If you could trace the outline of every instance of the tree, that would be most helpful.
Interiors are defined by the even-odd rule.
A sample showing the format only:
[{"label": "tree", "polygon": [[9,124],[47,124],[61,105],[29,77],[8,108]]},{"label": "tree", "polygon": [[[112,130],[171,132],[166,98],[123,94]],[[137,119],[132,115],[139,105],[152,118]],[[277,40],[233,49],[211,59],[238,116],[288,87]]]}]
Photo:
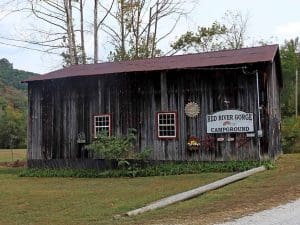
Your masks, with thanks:
[{"label": "tree", "polygon": [[2,115],[0,119],[0,147],[3,148],[8,148],[10,149],[15,148],[24,147],[25,143],[26,134],[26,130],[25,115],[24,115],[18,110],[14,108],[10,105],[8,104],[5,108],[4,112],[2,112]]},{"label": "tree", "polygon": [[295,73],[296,69],[300,70],[300,46],[299,39],[297,36],[297,38],[289,40],[289,41],[286,40],[284,45],[283,46],[282,45],[280,50],[282,70],[283,77],[284,89],[281,93],[281,105],[282,115],[285,116],[290,116],[294,114],[295,110]]},{"label": "tree", "polygon": [[[27,21],[24,21],[24,30],[26,26],[26,32],[21,30],[18,35],[8,36],[0,35],[0,43],[23,48],[62,56],[64,61],[64,66],[83,63],[87,63],[92,58],[94,63],[99,62],[99,37],[109,38],[110,47],[113,48],[110,55],[110,60],[117,60],[132,59],[154,57],[162,54],[158,46],[160,42],[170,35],[181,17],[187,14],[186,5],[190,5],[193,0],[189,0],[186,4],[184,0],[114,0],[104,1],[96,0],[92,1],[78,0],[27,0],[23,1],[15,0],[1,0],[0,7],[6,7],[5,11],[9,11],[8,16],[15,12],[26,16]],[[86,45],[90,40],[92,36],[94,46],[93,57],[88,56],[86,50]],[[165,25],[168,20],[168,29],[158,29]],[[29,27],[30,22],[33,26]]]},{"label": "tree", "polygon": [[[117,0],[113,8],[113,11],[109,13],[109,18],[110,24],[106,23],[102,23],[102,28],[109,36],[114,49],[110,54],[110,60],[117,60],[115,61],[143,58],[151,58],[162,54],[158,47],[159,42],[165,39],[175,28],[177,23],[182,16],[186,14],[185,10],[183,10],[184,1],[180,0]],[[165,33],[158,32],[163,20],[171,19],[171,17],[175,18],[173,23],[169,30],[165,31]],[[101,7],[107,11],[106,7]]]},{"label": "tree", "polygon": [[[13,0],[9,1],[5,1],[10,4],[1,3],[3,7],[8,5],[12,8],[7,8],[6,10],[12,13],[17,12],[24,15],[27,15],[26,19],[28,19],[24,25],[26,28],[26,32],[22,31],[20,35],[16,35],[12,37],[1,35],[1,39],[6,41],[6,44],[27,49],[53,54],[60,55],[63,57],[65,65],[69,65],[81,63],[86,63],[85,41],[84,36],[85,35],[84,28],[84,13],[83,15],[84,5],[83,0],[28,0],[24,1]],[[80,39],[76,40],[76,33],[80,33]],[[29,25],[32,21],[36,21],[29,28]],[[23,45],[28,43],[30,47]],[[75,11],[76,16],[73,15]]]},{"label": "tree", "polygon": [[211,26],[207,27],[198,27],[197,32],[189,31],[184,34],[171,44],[172,51],[169,52],[174,55],[180,51],[187,52],[199,52],[212,51],[224,49],[238,49],[244,47],[244,42],[246,38],[247,25],[248,21],[248,15],[244,16],[241,12],[237,12],[227,11],[223,17],[221,22],[215,21]]},{"label": "tree", "polygon": [[[18,12],[19,14],[26,15],[27,21],[23,21],[27,32],[21,30],[18,35],[10,36],[0,35],[0,43],[8,45],[52,54],[61,55],[65,66],[76,64],[86,64],[89,60],[93,60],[97,64],[99,51],[98,43],[100,27],[107,17],[113,5],[116,0],[102,1],[110,6],[105,8],[103,16],[98,12],[101,8],[99,0],[90,1],[82,0],[27,0],[23,1],[15,0],[1,0],[5,2],[0,3],[0,9],[5,6],[5,11],[9,11],[8,15]],[[86,50],[86,44],[90,41],[89,37],[85,38],[93,33],[94,52],[93,56],[88,56]],[[28,24],[32,24],[31,28]],[[94,14],[91,13],[93,10]]]},{"label": "tree", "polygon": [[243,15],[240,11],[227,11],[224,16],[222,22],[227,29],[224,36],[225,42],[226,45],[228,49],[238,49],[244,47],[245,43],[247,27],[249,18],[248,14]]},{"label": "tree", "polygon": [[58,49],[67,49],[61,54],[64,58],[67,65],[78,64],[79,62],[79,58],[77,50],[78,46],[76,42],[73,13],[73,9],[72,0],[60,0],[56,1],[52,0],[44,0],[40,1],[36,0],[29,0],[30,5],[32,14],[38,19],[46,24],[46,28],[47,27],[55,28],[55,32],[39,28],[37,31],[38,35],[44,38],[39,38],[40,42],[38,44],[45,47],[50,47],[51,50]]},{"label": "tree", "polygon": [[81,47],[81,52],[82,64],[86,64],[87,60],[85,48],[85,37],[84,33],[85,35],[84,28],[84,11],[83,0],[79,0],[80,9],[79,7],[80,15],[80,30],[81,44],[80,49]]},{"label": "tree", "polygon": [[3,70],[9,70],[13,69],[13,65],[5,58],[1,58],[3,59],[0,59],[0,69]]},{"label": "tree", "polygon": [[[93,37],[94,43],[94,63],[98,63],[99,45],[98,43],[99,41],[98,35],[100,27],[104,22],[107,17],[111,12],[112,8],[114,4],[115,0],[112,0],[110,4],[109,8],[104,7],[103,5],[99,3],[99,0],[94,0],[94,20],[93,25],[94,31],[93,29],[94,39]],[[105,10],[105,14],[99,21],[98,14],[98,9],[99,7],[103,7]]]},{"label": "tree", "polygon": [[[0,93],[2,96],[2,91],[1,87],[2,85],[11,86],[17,89],[20,89],[25,90],[27,86],[27,85],[21,83],[22,80],[25,80],[33,76],[36,76],[37,74],[32,73],[20,70],[14,69],[13,68],[13,64],[9,62],[6,58],[2,58],[4,59],[0,59]],[[11,94],[11,97],[18,97],[13,94]]]},{"label": "tree", "polygon": [[27,103],[26,90],[27,86],[21,83],[21,81],[33,76],[38,76],[35,74],[15,69],[13,69],[13,65],[7,59],[3,58],[4,59],[0,59],[0,148],[7,148],[26,147],[26,127]]},{"label": "tree", "polygon": [[224,47],[224,43],[220,40],[221,35],[223,35],[227,32],[227,28],[223,25],[217,22],[214,22],[211,27],[198,27],[198,29],[196,33],[189,31],[184,34],[172,44],[171,43],[171,48],[175,51],[171,54],[173,54],[177,53],[179,51],[188,52],[192,51],[193,52],[203,52],[207,51],[218,50]]}]

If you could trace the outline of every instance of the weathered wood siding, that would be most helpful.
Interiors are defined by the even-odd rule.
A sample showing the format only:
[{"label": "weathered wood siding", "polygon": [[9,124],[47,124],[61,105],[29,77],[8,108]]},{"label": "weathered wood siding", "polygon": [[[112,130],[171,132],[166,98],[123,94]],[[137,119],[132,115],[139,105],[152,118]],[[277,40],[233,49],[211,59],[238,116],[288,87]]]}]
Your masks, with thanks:
[{"label": "weathered wood siding", "polygon": [[[158,72],[120,74],[79,78],[58,79],[49,81],[38,81],[29,83],[29,116],[28,139],[28,159],[72,159],[82,157],[81,147],[77,142],[77,133],[84,132],[88,141],[91,142],[93,137],[93,115],[110,113],[112,117],[112,135],[126,135],[129,128],[134,128],[138,131],[137,144],[137,151],[149,146],[153,150],[152,159],[163,160],[190,160],[213,161],[258,159],[260,155],[256,138],[245,138],[244,134],[222,134],[206,136],[206,115],[218,111],[228,109],[237,109],[247,112],[253,112],[255,121],[254,127],[257,131],[257,115],[256,82],[255,75],[246,75],[238,69],[217,70],[185,70]],[[272,115],[264,114],[265,125],[264,130],[268,135],[263,137],[261,142],[265,142],[266,152],[273,157],[279,150],[270,150],[279,146],[278,138],[273,142],[268,144],[270,137],[274,138],[273,129],[266,127],[268,123],[274,126],[273,117],[280,120],[278,96],[278,86],[275,71],[266,65],[258,65],[260,81],[263,85],[264,74],[268,77],[266,93],[265,89],[261,87],[261,94],[265,100],[267,111],[272,111]],[[178,111],[178,138],[174,140],[162,140],[157,138],[156,113],[162,111]],[[195,136],[205,141],[200,150],[193,153],[187,151],[186,146],[188,136]],[[200,114],[195,118],[190,118],[185,115],[184,110],[185,105],[191,101],[198,103],[200,107]],[[228,142],[219,142],[215,140],[209,145],[205,140],[218,137],[233,137],[236,141]],[[224,100],[229,100],[229,105],[224,104]]]},{"label": "weathered wood siding", "polygon": [[267,113],[268,122],[268,126],[266,126],[267,131],[266,133],[266,137],[268,140],[268,157],[266,158],[275,158],[281,154],[282,154],[282,152],[280,140],[281,119],[280,104],[279,99],[280,101],[280,86],[277,78],[276,71],[276,65],[274,62],[270,67],[270,75],[267,77],[269,78],[267,84],[267,95],[268,103],[266,109],[267,109],[265,113]]}]

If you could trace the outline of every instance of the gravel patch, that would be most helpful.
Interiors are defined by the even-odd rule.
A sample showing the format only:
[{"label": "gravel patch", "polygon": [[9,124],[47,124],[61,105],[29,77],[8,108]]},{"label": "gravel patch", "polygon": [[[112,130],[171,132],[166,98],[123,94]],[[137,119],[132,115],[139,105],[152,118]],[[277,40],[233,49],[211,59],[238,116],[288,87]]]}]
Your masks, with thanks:
[{"label": "gravel patch", "polygon": [[217,224],[220,225],[273,225],[300,225],[300,199],[296,200],[296,201],[283,205],[251,215],[235,220],[234,221],[221,224]]}]

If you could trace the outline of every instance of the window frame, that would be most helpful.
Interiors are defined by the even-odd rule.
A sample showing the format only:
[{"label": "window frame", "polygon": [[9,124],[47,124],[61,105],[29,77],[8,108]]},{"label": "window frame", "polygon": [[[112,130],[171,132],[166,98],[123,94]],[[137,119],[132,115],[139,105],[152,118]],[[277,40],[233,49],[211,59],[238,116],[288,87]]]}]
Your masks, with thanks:
[{"label": "window frame", "polygon": [[[169,140],[173,140],[178,138],[178,113],[175,111],[160,111],[162,112],[157,112],[156,115],[156,122],[157,138],[160,139]],[[159,133],[160,131],[159,126],[160,128],[159,120],[159,116],[162,114],[173,114],[174,116],[174,125],[165,125],[168,126],[176,126],[174,127],[175,135],[173,136],[160,136]]]},{"label": "window frame", "polygon": [[108,127],[106,126],[96,126],[96,118],[99,117],[107,117],[109,118],[108,122],[109,120],[108,131],[108,136],[111,136],[112,132],[112,116],[109,112],[108,114],[97,114],[93,116],[93,137],[96,138],[97,138],[97,133],[96,128],[101,127]]}]

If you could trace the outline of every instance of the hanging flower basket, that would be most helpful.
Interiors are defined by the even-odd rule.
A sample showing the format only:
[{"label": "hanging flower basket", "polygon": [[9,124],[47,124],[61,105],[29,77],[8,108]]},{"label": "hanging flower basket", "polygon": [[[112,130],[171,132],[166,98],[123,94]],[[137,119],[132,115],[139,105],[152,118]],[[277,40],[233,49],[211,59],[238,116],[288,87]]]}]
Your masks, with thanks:
[{"label": "hanging flower basket", "polygon": [[195,151],[199,150],[200,146],[200,142],[198,138],[194,136],[192,136],[188,138],[187,145],[187,149],[190,151]]}]

